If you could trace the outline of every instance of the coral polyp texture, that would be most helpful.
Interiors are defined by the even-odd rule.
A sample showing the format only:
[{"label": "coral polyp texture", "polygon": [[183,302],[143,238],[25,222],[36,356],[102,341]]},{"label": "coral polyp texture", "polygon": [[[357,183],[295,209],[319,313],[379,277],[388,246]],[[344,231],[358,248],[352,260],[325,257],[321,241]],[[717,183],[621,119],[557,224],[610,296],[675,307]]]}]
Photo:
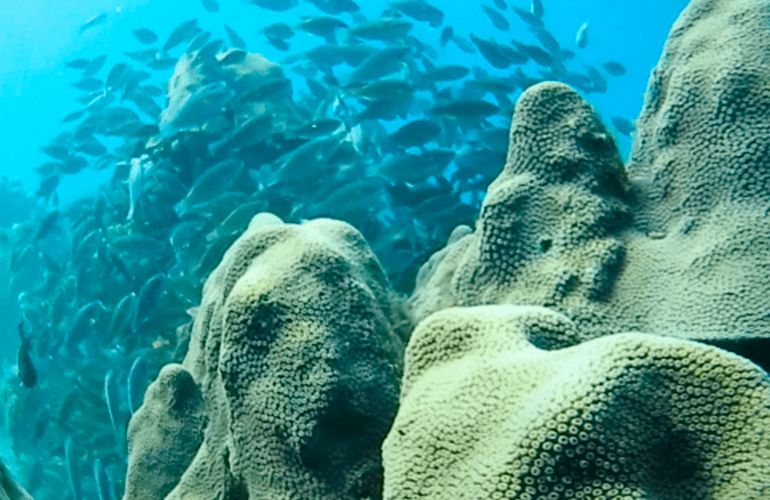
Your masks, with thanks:
[{"label": "coral polyp texture", "polygon": [[[529,87],[518,100],[513,114],[507,162],[500,176],[489,186],[474,232],[454,241],[423,267],[407,309],[415,323],[446,307],[509,303],[552,307],[576,322],[583,340],[630,330],[710,342],[748,355],[770,339],[770,308],[766,299],[770,288],[770,233],[768,176],[770,137],[770,2],[695,1],[683,12],[673,28],[658,67],[653,71],[630,162],[624,170],[612,139],[591,107],[574,91],[563,84],[548,82]],[[766,366],[769,358],[752,358]]]},{"label": "coral polyp texture", "polygon": [[[125,500],[154,498],[179,499],[242,498],[297,499],[354,499],[379,497],[382,480],[380,446],[396,412],[404,344],[395,327],[397,313],[385,274],[360,233],[346,223],[321,219],[299,225],[285,224],[271,214],[259,214],[229,250],[204,285],[202,302],[194,321],[188,353],[182,365],[167,366],[149,389],[130,426],[130,463]],[[194,424],[191,439],[169,434],[184,420]],[[164,478],[154,471],[163,454],[176,463],[164,469]]]},{"label": "coral polyp texture", "polygon": [[770,488],[770,382],[764,371],[742,357],[701,343],[635,332],[611,335],[568,347],[576,335],[576,326],[567,317],[548,309],[529,306],[502,305],[447,309],[431,316],[415,328],[407,348],[400,409],[383,447],[386,499],[593,499],[766,499]]}]

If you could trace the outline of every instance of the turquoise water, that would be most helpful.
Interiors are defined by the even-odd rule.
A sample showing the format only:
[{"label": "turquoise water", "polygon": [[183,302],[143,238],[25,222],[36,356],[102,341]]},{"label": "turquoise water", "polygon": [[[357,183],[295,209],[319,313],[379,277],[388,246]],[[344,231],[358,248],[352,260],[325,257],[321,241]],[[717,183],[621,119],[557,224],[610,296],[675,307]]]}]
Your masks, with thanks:
[{"label": "turquoise water", "polygon": [[[5,20],[0,36],[4,56],[0,60],[0,115],[6,117],[0,139],[5,156],[0,173],[21,181],[31,189],[36,187],[37,177],[31,169],[48,160],[38,149],[62,130],[60,119],[75,108],[76,90],[69,86],[73,78],[63,64],[74,57],[94,57],[105,52],[114,65],[125,51],[136,49],[139,45],[129,32],[134,28],[146,27],[158,32],[162,37],[181,21],[197,17],[204,29],[218,30],[218,37],[223,35],[221,24],[227,22],[248,41],[250,50],[264,53],[268,58],[278,61],[285,56],[265,42],[257,33],[258,28],[280,20],[281,14],[236,1],[222,1],[219,13],[208,13],[197,0],[92,1],[84,2],[31,0],[23,2],[1,2],[0,17]],[[619,115],[632,119],[638,114],[650,70],[657,61],[670,26],[687,2],[683,1],[657,0],[638,2],[614,0],[594,0],[586,2],[545,1],[545,18],[547,25],[564,47],[574,49],[575,32],[586,21],[590,22],[590,45],[579,53],[580,58],[592,64],[608,59],[621,61],[629,71],[627,75],[611,83],[607,95],[590,95],[590,102],[605,115]],[[433,3],[446,13],[445,25],[454,26],[459,33],[493,36],[499,41],[526,35],[521,23],[516,23],[512,32],[505,35],[495,30],[484,16],[476,2],[444,1]],[[79,35],[77,28],[86,21],[104,11],[111,16],[106,23]],[[387,3],[378,1],[361,1],[361,8],[370,16],[376,15]],[[449,59],[474,60],[457,50],[447,51],[442,55]],[[630,140],[621,137],[619,143],[626,155],[630,147]],[[298,12],[317,13],[311,6],[304,4]],[[83,189],[80,185],[67,187],[71,193]]]}]

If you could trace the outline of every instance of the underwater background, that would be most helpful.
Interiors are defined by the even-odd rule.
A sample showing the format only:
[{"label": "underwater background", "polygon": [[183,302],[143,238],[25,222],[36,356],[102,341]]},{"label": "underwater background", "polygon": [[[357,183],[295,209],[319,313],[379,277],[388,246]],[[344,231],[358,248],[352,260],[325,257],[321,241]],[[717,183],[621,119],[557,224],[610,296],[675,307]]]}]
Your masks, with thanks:
[{"label": "underwater background", "polygon": [[[0,274],[0,351],[3,412],[0,416],[0,456],[36,498],[75,498],[103,498],[93,474],[96,459],[111,482],[110,495],[120,496],[125,468],[125,425],[147,385],[163,364],[185,353],[174,331],[190,319],[185,312],[200,300],[200,284],[248,221],[247,215],[262,211],[276,212],[289,223],[326,215],[351,222],[367,237],[398,291],[406,293],[413,287],[416,270],[459,223],[472,224],[485,188],[502,167],[512,104],[524,88],[539,81],[560,78],[574,87],[600,112],[626,159],[631,146],[631,124],[641,108],[649,74],[658,59],[670,27],[687,2],[594,0],[584,2],[543,0],[542,27],[525,17],[533,5],[523,1],[442,1],[422,2],[229,0],[55,1],[26,0],[0,3],[0,107],[3,159],[0,165]],[[223,41],[213,52],[234,48],[234,67],[243,63],[238,49],[261,54],[282,69],[290,89],[260,97],[287,115],[284,125],[270,124],[272,156],[258,157],[258,143],[242,144],[236,130],[251,118],[239,116],[230,103],[243,94],[225,79],[206,87],[201,107],[188,106],[162,124],[168,81],[187,44],[201,31]],[[390,50],[399,63],[391,70],[361,71],[362,58],[340,64],[330,54],[306,56],[317,47],[363,45],[374,52]],[[178,140],[207,159],[187,173],[173,152],[158,162],[152,154]],[[371,32],[354,27],[382,19],[398,19],[408,32]],[[173,31],[195,19],[177,45],[162,51]],[[503,63],[493,57],[500,46],[513,47],[524,60],[503,51]],[[307,144],[320,146],[304,160],[295,153]],[[230,183],[198,182],[207,171],[216,179],[230,177]],[[556,52],[536,33],[548,33],[562,49]],[[415,19],[415,11],[444,14],[431,20]],[[326,18],[326,26],[302,25],[309,17]],[[301,176],[291,171],[295,161],[306,167]],[[398,134],[401,126],[419,121],[419,126]],[[234,213],[244,203],[253,210],[246,215]],[[331,166],[312,172],[313,160]],[[400,83],[399,87],[376,87],[380,81]],[[509,88],[494,88],[493,81],[508,82]],[[132,184],[135,172],[149,177]]]}]

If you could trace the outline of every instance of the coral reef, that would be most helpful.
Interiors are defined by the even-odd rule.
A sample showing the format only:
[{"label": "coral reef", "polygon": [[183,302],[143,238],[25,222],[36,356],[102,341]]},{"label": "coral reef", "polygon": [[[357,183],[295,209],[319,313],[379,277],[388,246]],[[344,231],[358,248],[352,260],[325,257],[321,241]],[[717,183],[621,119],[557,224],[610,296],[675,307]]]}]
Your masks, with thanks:
[{"label": "coral reef", "polygon": [[[203,297],[193,325],[189,349],[182,365],[167,366],[148,391],[130,426],[130,467],[124,500],[155,498],[191,498],[350,499],[379,497],[382,478],[379,449],[397,408],[404,344],[394,325],[399,322],[391,291],[382,269],[361,235],[346,223],[320,219],[300,225],[284,224],[272,214],[255,215],[246,232],[234,243],[204,285]],[[162,453],[174,460],[161,477],[149,479]],[[186,424],[185,435],[168,433]]]},{"label": "coral reef", "polygon": [[513,115],[508,156],[503,173],[490,185],[474,232],[449,245],[420,272],[417,288],[407,304],[414,323],[445,307],[510,303],[551,307],[575,321],[584,339],[631,330],[709,342],[742,353],[767,368],[770,358],[756,351],[770,338],[770,313],[766,299],[770,284],[770,258],[767,179],[766,128],[770,75],[770,37],[766,2],[693,1],[672,29],[661,61],[652,74],[630,162],[624,171],[612,140],[593,110],[577,93],[561,83],[542,83],[527,89],[518,101]]},{"label": "coral reef", "polygon": [[[413,295],[403,304],[394,296],[381,267],[360,234],[346,223],[323,219],[292,226],[269,214],[258,215],[207,280],[183,365],[168,365],[150,390],[130,426],[131,462],[125,499],[152,498],[388,499],[600,498],[734,499],[764,498],[770,490],[770,383],[769,324],[770,259],[765,122],[770,103],[769,1],[693,0],[674,25],[662,57],[651,78],[631,159],[624,168],[613,139],[594,110],[578,93],[562,83],[544,82],[526,89],[515,106],[505,169],[489,187],[474,229],[460,225],[420,270]],[[174,449],[167,474],[144,487],[144,477],[165,447]],[[191,421],[190,439],[184,442],[163,436],[151,422],[170,430]]]},{"label": "coral reef", "polygon": [[383,447],[386,499],[493,499],[497,498],[688,499],[766,498],[770,474],[770,378],[759,367],[739,356],[701,343],[639,333],[616,334],[573,345],[579,335],[573,322],[550,309],[528,306],[503,305],[448,309],[432,315],[415,328],[407,348],[399,412]]}]

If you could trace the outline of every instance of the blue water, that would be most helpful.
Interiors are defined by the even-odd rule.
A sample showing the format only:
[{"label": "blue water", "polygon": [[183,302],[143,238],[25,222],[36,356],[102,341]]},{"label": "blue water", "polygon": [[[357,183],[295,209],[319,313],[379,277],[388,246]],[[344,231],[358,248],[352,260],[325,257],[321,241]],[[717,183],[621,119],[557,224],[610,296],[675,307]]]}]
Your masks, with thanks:
[{"label": "blue water", "polygon": [[[87,2],[27,0],[0,2],[0,19],[4,20],[0,38],[3,54],[0,60],[0,114],[3,118],[0,147],[4,153],[0,174],[19,180],[30,189],[37,188],[38,178],[31,169],[49,159],[38,149],[62,130],[61,118],[78,107],[74,100],[78,92],[68,85],[76,78],[64,65],[65,61],[78,57],[91,58],[103,53],[109,56],[107,67],[122,59],[123,52],[142,48],[130,34],[131,29],[146,27],[155,31],[163,38],[180,22],[197,16],[202,28],[213,30],[216,35],[225,36],[221,24],[227,23],[248,42],[250,50],[263,53],[272,60],[279,61],[286,56],[267,44],[257,32],[259,28],[281,20],[282,15],[234,0],[222,0],[219,13],[207,13],[198,0],[140,0],[136,1],[94,0]],[[683,0],[652,0],[645,2],[610,0],[594,0],[583,2],[545,0],[545,21],[563,47],[575,49],[574,40],[577,29],[589,20],[590,42],[587,48],[578,51],[578,57],[592,65],[609,59],[622,62],[629,71],[625,76],[611,80],[608,94],[591,94],[590,101],[605,117],[618,115],[631,119],[638,115],[650,70],[658,60],[670,26],[687,3]],[[434,1],[446,14],[444,25],[454,26],[458,33],[492,37],[501,42],[518,37],[533,43],[521,22],[515,22],[511,32],[504,34],[494,29],[475,1]],[[111,14],[108,22],[78,35],[80,24],[103,12]],[[473,59],[450,45],[444,54],[450,61],[467,60],[484,65],[479,56]],[[367,16],[375,16],[385,7],[386,1],[359,1]],[[79,180],[62,186],[63,198],[73,196],[87,187]],[[302,4],[290,15],[319,13],[310,4]],[[630,140],[620,136],[618,143],[624,155],[630,150]],[[439,33],[426,30],[435,42]],[[93,182],[98,184],[104,176],[93,175]]]},{"label": "blue water", "polygon": [[[263,53],[268,59],[279,63],[289,55],[322,43],[322,39],[299,33],[291,42],[291,52],[281,52],[268,44],[258,32],[260,28],[279,21],[293,24],[303,15],[322,15],[312,4],[304,3],[287,13],[270,12],[236,0],[220,0],[221,9],[216,13],[207,12],[198,0],[95,0],[80,2],[69,0],[17,0],[0,2],[0,54],[0,148],[3,152],[0,175],[19,182],[29,193],[37,190],[40,178],[34,169],[50,159],[40,151],[53,138],[71,126],[59,123],[64,116],[83,107],[74,100],[82,93],[70,86],[78,77],[78,72],[64,66],[67,61],[107,54],[108,60],[98,76],[103,79],[114,64],[125,60],[124,52],[145,49],[131,34],[131,30],[142,27],[155,31],[163,42],[174,27],[186,19],[198,18],[202,29],[212,31],[215,37],[227,38],[222,24],[229,24],[247,43],[249,51]],[[592,93],[586,97],[597,109],[609,126],[609,116],[619,116],[632,120],[638,115],[651,68],[657,63],[670,27],[687,2],[680,0],[621,1],[617,0],[544,0],[546,26],[564,48],[576,51],[578,61],[598,67],[605,61],[618,61],[626,67],[628,73],[621,77],[607,77],[609,88],[606,94]],[[444,26],[452,26],[456,33],[467,38],[470,33],[505,44],[512,38],[531,45],[537,41],[515,15],[507,11],[513,28],[507,34],[496,30],[484,15],[477,0],[435,0],[431,3],[445,12]],[[508,76],[508,71],[495,70],[478,55],[467,55],[451,44],[442,49],[438,43],[440,30],[415,21],[413,35],[440,51],[436,64],[459,64],[484,67],[491,75]],[[15,361],[18,315],[17,298],[7,290],[0,289],[0,359],[6,367]],[[97,193],[112,174],[112,168],[96,171],[89,168],[76,176],[66,176],[58,190],[59,206],[64,206],[76,199]],[[375,18],[387,6],[387,2],[358,0],[366,18]],[[0,227],[25,222],[29,211],[0,213]],[[575,46],[576,30],[588,21],[590,43],[584,50]],[[108,21],[78,34],[79,27],[89,19],[101,13],[108,13]],[[616,132],[617,143],[625,158],[630,150],[631,139]],[[0,456],[10,456],[8,440],[0,424]],[[173,70],[154,72],[153,81],[162,87]],[[525,70],[536,77],[535,66],[530,62]],[[340,15],[341,19],[352,25],[349,15]],[[528,3],[519,0],[516,5],[528,9]]]}]

